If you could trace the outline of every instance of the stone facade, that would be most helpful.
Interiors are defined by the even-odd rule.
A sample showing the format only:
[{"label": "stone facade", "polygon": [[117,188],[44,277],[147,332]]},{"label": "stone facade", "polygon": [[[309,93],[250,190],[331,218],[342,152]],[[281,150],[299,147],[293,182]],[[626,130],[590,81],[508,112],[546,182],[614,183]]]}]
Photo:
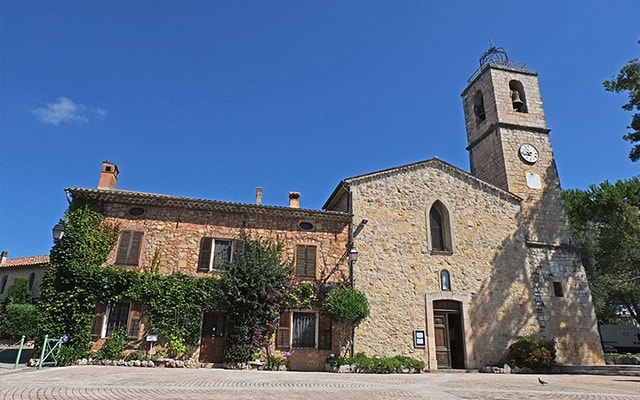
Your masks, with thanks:
[{"label": "stone facade", "polygon": [[[142,271],[156,270],[163,274],[180,273],[196,277],[208,275],[220,276],[219,270],[198,271],[202,237],[234,241],[243,230],[253,237],[276,240],[285,244],[285,259],[293,261],[297,257],[296,249],[299,245],[316,246],[316,261],[315,276],[299,278],[303,280],[325,280],[329,283],[346,282],[348,277],[348,266],[345,256],[351,217],[345,213],[301,209],[292,207],[274,207],[249,204],[231,203],[117,190],[113,187],[99,189],[66,189],[75,199],[89,199],[95,201],[105,217],[105,223],[119,226],[120,234],[119,242],[108,257],[107,264]],[[292,370],[321,370],[330,353],[339,351],[340,343],[333,343],[331,349],[321,350],[317,348],[291,348],[288,365]],[[135,262],[123,264],[118,262],[118,254],[122,246],[124,232],[140,232],[139,254]],[[98,325],[104,326],[108,311],[104,308],[97,314],[100,319]],[[137,337],[143,338],[145,334],[143,324]],[[103,337],[96,340],[94,348],[104,341]],[[318,309],[308,310],[296,310],[319,313]],[[204,316],[192,316],[199,319]]]},{"label": "stone facade", "polygon": [[39,297],[41,281],[44,275],[45,269],[49,261],[49,256],[45,255],[26,257],[15,258],[11,259],[7,258],[7,252],[3,252],[0,261],[0,302],[6,298],[9,288],[13,283],[16,277],[24,277],[31,285],[31,292],[34,299]]},{"label": "stone facade", "polygon": [[[507,63],[484,65],[462,94],[472,174],[435,159],[372,173],[343,180],[325,205],[325,209],[352,212],[354,221],[367,220],[367,226],[352,240],[360,255],[354,270],[355,287],[364,291],[371,303],[371,316],[358,327],[355,339],[356,352],[387,356],[403,354],[424,359],[429,368],[474,368],[503,362],[508,346],[519,336],[537,336],[556,340],[557,362],[564,364],[600,364],[604,362],[591,296],[579,255],[573,246],[541,99],[536,73]],[[522,159],[522,144],[535,146],[537,158]],[[442,222],[429,219],[434,208]],[[433,239],[444,232],[443,244]],[[425,341],[415,340],[424,331]]]}]

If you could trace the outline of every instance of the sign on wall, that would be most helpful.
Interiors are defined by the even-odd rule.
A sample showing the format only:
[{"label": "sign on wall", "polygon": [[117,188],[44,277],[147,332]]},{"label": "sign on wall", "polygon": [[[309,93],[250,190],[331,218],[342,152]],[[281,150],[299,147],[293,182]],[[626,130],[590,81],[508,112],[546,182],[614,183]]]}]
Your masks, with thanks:
[{"label": "sign on wall", "polygon": [[426,342],[425,331],[423,330],[414,330],[413,335],[414,347],[419,348],[423,348],[426,346]]}]

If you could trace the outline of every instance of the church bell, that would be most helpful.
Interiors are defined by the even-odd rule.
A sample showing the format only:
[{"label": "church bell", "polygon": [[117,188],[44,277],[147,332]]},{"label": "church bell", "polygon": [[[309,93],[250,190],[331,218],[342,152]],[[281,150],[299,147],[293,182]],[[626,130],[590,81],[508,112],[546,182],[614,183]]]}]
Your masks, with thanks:
[{"label": "church bell", "polygon": [[512,103],[513,109],[518,110],[520,110],[524,104],[524,103],[520,98],[520,94],[518,90],[512,90],[511,95],[512,99]]}]

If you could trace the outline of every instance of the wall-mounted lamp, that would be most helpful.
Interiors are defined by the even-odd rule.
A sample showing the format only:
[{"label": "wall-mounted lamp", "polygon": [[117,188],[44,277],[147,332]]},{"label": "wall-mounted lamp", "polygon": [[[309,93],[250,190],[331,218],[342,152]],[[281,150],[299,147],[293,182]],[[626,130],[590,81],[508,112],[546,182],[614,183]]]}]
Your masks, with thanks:
[{"label": "wall-mounted lamp", "polygon": [[352,264],[356,262],[357,261],[359,252],[355,246],[352,246],[350,250],[349,251],[349,257],[350,261]]},{"label": "wall-mounted lamp", "polygon": [[63,237],[65,228],[64,221],[60,220],[53,228],[52,230],[54,241],[58,241],[59,240]]}]

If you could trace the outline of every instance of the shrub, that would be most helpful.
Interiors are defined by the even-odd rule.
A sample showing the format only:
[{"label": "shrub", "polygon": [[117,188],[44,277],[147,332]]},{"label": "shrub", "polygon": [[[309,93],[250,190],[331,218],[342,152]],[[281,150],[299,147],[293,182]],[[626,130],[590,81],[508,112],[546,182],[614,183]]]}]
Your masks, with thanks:
[{"label": "shrub", "polygon": [[89,354],[83,349],[65,345],[64,344],[60,346],[60,350],[57,357],[58,363],[61,366],[66,366],[74,364],[76,360],[86,357]]},{"label": "shrub", "polygon": [[555,355],[554,341],[536,338],[525,337],[519,338],[513,343],[509,346],[508,353],[509,363],[518,367],[525,368],[530,368],[534,370],[543,370],[550,369],[555,361]]},{"label": "shrub", "polygon": [[369,316],[370,309],[368,301],[363,292],[350,288],[336,288],[329,291],[323,304],[324,312],[330,316],[335,321],[341,321],[356,325]]},{"label": "shrub", "polygon": [[355,365],[356,372],[367,373],[396,373],[409,371],[414,372],[421,372],[425,366],[424,361],[411,358],[412,357],[398,355],[393,357],[368,357],[363,353],[359,353],[354,357],[337,356],[333,354],[327,359],[327,364],[335,368],[344,365]]},{"label": "shrub", "polygon": [[145,353],[143,351],[139,350],[136,350],[132,352],[126,357],[126,361],[134,361],[139,360],[141,361],[146,359]]},{"label": "shrub", "polygon": [[19,304],[16,303],[7,305],[4,316],[3,322],[0,326],[0,338],[18,342],[21,338],[24,334],[28,339],[32,339],[36,333],[35,328],[35,306],[31,304]]},{"label": "shrub", "polygon": [[287,359],[276,355],[268,354],[266,357],[264,369],[267,370],[276,371],[280,370],[280,366],[286,365]]},{"label": "shrub", "polygon": [[115,360],[119,360],[123,358],[123,353],[125,349],[127,337],[124,329],[122,328],[112,332],[105,342],[103,346],[98,352],[98,358],[101,359]]},{"label": "shrub", "polygon": [[187,351],[187,347],[184,339],[174,335],[169,336],[169,341],[167,346],[169,355],[173,358],[178,358],[183,355]]}]

